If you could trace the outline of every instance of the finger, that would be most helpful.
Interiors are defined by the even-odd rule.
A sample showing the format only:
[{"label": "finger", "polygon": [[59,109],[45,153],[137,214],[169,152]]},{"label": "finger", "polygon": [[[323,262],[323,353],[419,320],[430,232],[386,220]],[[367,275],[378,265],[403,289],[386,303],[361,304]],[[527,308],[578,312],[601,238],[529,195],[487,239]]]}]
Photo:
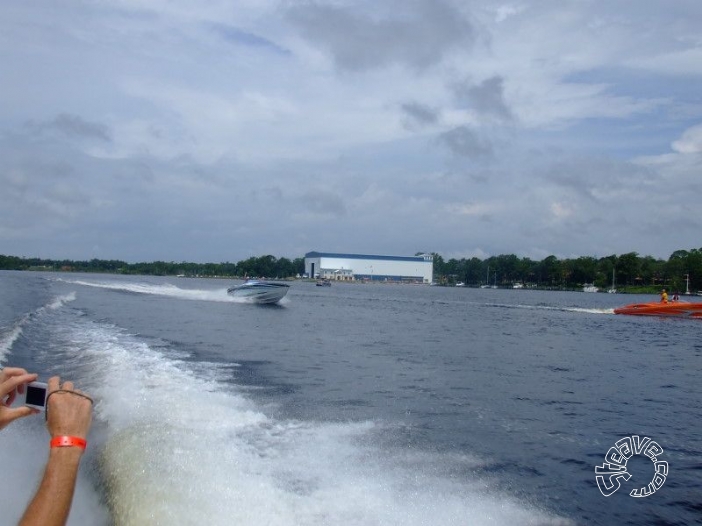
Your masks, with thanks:
[{"label": "finger", "polygon": [[65,381],[67,382],[64,382],[61,388],[64,390],[72,391],[74,389],[74,385],[73,382],[69,381]]},{"label": "finger", "polygon": [[8,410],[7,417],[8,415],[8,423],[23,417],[38,413],[38,410],[25,406],[20,407]]},{"label": "finger", "polygon": [[24,375],[14,376],[10,377],[0,384],[0,397],[3,397],[14,392],[18,387],[33,381],[37,379],[37,374],[22,374]]},{"label": "finger", "polygon": [[[6,381],[11,378],[20,376],[28,374],[26,370],[22,368],[12,367],[8,367],[0,370],[0,383],[4,383]],[[22,393],[24,392],[24,387],[22,384],[19,388],[19,392]]]},{"label": "finger", "polygon": [[55,391],[59,389],[59,385],[60,379],[58,376],[54,376],[49,379],[47,383],[47,392],[49,393]]},{"label": "finger", "polygon": [[94,401],[92,397],[87,393],[81,390],[74,390],[73,392],[88,400],[91,404],[94,404]]},{"label": "finger", "polygon": [[8,377],[13,376],[19,376],[17,375],[27,374],[26,370],[22,368],[10,367],[6,367],[0,371],[0,376]]},{"label": "finger", "polygon": [[38,374],[34,373],[28,373],[22,369],[14,369],[15,372],[12,374],[7,374],[3,375],[2,382],[5,382],[15,378],[22,377],[22,378],[27,377],[32,377],[36,378]]}]

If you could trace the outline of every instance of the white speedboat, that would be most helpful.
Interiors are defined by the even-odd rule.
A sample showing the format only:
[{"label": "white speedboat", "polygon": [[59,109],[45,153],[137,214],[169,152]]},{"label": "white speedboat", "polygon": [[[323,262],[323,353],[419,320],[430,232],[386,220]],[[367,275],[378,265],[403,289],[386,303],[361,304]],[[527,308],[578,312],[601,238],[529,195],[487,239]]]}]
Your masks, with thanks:
[{"label": "white speedboat", "polygon": [[246,300],[247,302],[265,304],[278,303],[287,293],[289,288],[288,284],[274,282],[270,282],[254,280],[249,280],[242,284],[231,287],[226,291],[234,297]]}]

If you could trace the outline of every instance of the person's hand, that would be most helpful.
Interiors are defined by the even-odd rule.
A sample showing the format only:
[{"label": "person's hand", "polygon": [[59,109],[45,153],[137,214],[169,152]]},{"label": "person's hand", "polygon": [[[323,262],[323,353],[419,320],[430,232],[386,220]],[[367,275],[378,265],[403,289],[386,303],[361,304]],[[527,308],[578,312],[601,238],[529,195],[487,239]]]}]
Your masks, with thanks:
[{"label": "person's hand", "polygon": [[14,402],[16,395],[24,393],[25,385],[37,379],[37,374],[30,374],[24,369],[20,368],[6,367],[0,371],[0,430],[16,419],[40,412],[39,411],[26,406],[14,408],[8,407]]},{"label": "person's hand", "polygon": [[47,392],[47,427],[51,437],[66,435],[86,438],[92,422],[92,400],[84,393],[74,388],[73,382],[67,381],[60,385],[60,380],[58,376],[49,378]]}]

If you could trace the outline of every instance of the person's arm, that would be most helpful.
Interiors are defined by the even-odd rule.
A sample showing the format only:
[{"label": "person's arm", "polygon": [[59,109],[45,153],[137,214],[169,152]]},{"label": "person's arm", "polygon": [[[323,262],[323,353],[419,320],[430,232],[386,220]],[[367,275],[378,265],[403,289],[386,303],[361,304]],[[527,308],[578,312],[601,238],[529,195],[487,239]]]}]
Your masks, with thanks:
[{"label": "person's arm", "polygon": [[0,429],[2,429],[14,420],[39,412],[26,406],[14,408],[9,407],[15,399],[17,393],[23,393],[25,388],[25,384],[37,380],[37,374],[28,374],[26,370],[19,368],[7,367],[0,370]]},{"label": "person's arm", "polygon": [[65,525],[69,515],[80,461],[83,451],[76,447],[63,447],[59,448],[51,448],[48,461],[43,478],[35,496],[26,511],[19,526],[61,526]]},{"label": "person's arm", "polygon": [[[84,449],[75,445],[62,447],[51,447],[48,462],[39,489],[27,509],[19,526],[62,526],[67,522],[75,487],[79,465]],[[92,416],[92,400],[73,388],[72,382],[65,382],[59,390],[59,377],[53,377],[48,381],[47,398],[47,427],[52,438],[67,436],[85,440],[91,424]]]}]

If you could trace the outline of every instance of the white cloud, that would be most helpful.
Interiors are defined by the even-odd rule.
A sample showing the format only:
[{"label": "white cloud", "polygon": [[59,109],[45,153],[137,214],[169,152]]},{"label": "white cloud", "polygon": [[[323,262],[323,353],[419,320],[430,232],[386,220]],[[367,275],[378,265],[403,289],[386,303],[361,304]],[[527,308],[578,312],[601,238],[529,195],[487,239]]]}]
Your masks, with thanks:
[{"label": "white cloud", "polygon": [[696,77],[702,77],[702,43],[693,48],[686,48],[674,51],[656,54],[646,57],[637,57],[629,61],[627,65],[637,68],[648,70],[656,73],[668,75],[680,75],[690,77],[691,81]]},{"label": "white cloud", "polygon": [[507,4],[499,6],[495,9],[495,22],[499,23],[502,22],[508,18],[517,14],[524,10],[524,7],[510,4]]},{"label": "white cloud", "polygon": [[444,206],[444,210],[449,214],[461,216],[488,216],[493,213],[498,211],[501,207],[493,203],[485,202],[481,202],[477,203],[449,203]]},{"label": "white cloud", "polygon": [[555,202],[551,204],[551,210],[553,215],[558,219],[562,219],[570,217],[574,214],[573,208],[566,204],[559,202]]},{"label": "white cloud", "polygon": [[702,152],[702,123],[701,125],[697,125],[687,129],[678,140],[674,141],[671,146],[673,150],[679,153],[697,153]]}]

